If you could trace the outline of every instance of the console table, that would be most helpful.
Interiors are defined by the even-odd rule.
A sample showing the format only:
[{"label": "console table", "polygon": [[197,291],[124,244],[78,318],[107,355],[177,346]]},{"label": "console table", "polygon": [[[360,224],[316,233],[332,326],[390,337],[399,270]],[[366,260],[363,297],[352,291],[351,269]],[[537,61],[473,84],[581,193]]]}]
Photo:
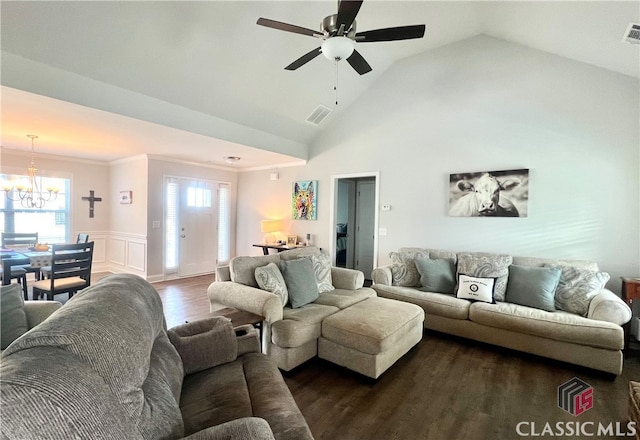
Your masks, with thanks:
[{"label": "console table", "polygon": [[259,247],[263,249],[263,254],[265,255],[269,255],[269,249],[274,249],[278,252],[280,252],[292,249],[303,247],[306,247],[302,245],[297,245],[275,244],[253,244],[253,247]]}]

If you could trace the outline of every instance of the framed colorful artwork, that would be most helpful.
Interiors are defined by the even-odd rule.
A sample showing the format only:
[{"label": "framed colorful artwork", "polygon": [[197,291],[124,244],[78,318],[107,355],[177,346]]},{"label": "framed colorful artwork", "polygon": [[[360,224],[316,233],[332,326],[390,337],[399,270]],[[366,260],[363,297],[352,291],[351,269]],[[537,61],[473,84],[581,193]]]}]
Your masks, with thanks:
[{"label": "framed colorful artwork", "polygon": [[317,220],[317,181],[298,181],[293,183],[292,204],[292,218],[295,220]]}]

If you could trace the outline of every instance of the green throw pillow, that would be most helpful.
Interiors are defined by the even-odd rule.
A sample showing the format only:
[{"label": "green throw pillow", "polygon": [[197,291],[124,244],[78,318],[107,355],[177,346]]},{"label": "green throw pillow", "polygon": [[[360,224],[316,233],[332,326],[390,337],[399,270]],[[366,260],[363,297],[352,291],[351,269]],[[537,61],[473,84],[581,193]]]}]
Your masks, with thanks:
[{"label": "green throw pillow", "polygon": [[22,289],[19,284],[12,284],[0,287],[0,328],[1,344],[0,349],[4,350],[9,345],[16,339],[28,331],[27,317],[24,311],[24,303]]},{"label": "green throw pillow", "polygon": [[417,269],[420,275],[420,290],[430,292],[443,293],[450,294],[454,293],[456,284],[455,275],[455,265],[452,260],[444,259],[432,259],[421,257],[417,257],[414,261]]},{"label": "green throw pillow", "polygon": [[312,261],[306,258],[296,260],[280,261],[279,267],[286,284],[290,303],[292,308],[299,308],[316,300],[319,296],[319,292]]},{"label": "green throw pillow", "polygon": [[556,310],[555,303],[555,295],[562,272],[559,268],[535,267],[512,265],[509,268],[509,274],[506,297],[506,301],[512,303],[540,309],[552,312]]}]

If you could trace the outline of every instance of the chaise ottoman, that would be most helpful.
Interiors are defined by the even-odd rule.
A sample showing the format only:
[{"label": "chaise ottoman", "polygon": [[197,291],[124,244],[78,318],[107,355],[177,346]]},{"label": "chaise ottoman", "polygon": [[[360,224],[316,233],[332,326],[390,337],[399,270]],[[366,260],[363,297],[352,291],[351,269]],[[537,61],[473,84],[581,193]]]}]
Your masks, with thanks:
[{"label": "chaise ottoman", "polygon": [[321,335],[318,341],[318,357],[345,367],[369,377],[376,379],[423,338],[423,330],[424,312],[422,308],[414,304],[384,298],[372,297],[351,306],[324,319],[322,323]]}]

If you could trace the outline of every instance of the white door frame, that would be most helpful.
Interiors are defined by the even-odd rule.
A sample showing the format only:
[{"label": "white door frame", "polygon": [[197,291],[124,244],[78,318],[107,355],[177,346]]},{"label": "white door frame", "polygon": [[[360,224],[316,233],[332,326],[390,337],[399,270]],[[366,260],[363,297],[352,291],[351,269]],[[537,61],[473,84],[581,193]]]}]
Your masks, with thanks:
[{"label": "white door frame", "polygon": [[337,211],[337,181],[340,179],[355,178],[372,177],[375,181],[374,221],[373,267],[376,268],[378,259],[378,249],[379,209],[380,175],[379,170],[372,172],[368,172],[331,175],[330,196],[330,215],[329,250],[329,254],[334,264],[336,260],[336,222],[335,215]]}]

